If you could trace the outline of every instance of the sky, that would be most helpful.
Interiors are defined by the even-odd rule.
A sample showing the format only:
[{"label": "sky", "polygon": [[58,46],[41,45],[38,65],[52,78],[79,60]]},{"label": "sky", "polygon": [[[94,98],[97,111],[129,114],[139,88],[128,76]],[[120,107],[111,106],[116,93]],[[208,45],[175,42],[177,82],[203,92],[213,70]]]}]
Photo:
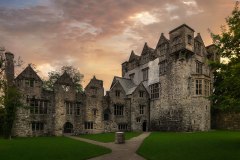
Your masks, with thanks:
[{"label": "sky", "polygon": [[82,84],[85,87],[94,75],[99,79],[103,80],[105,90],[109,90],[110,85],[114,76],[121,76],[121,64],[129,59],[130,54],[133,49],[135,53],[140,54],[146,41],[149,47],[155,48],[161,33],[168,37],[169,31],[184,23],[195,29],[195,34],[200,33],[204,41],[206,46],[212,44],[209,29],[215,33],[220,33],[220,27],[225,24],[225,18],[230,15],[236,0],[0,0],[0,46],[4,46],[7,50],[15,54],[15,57],[20,57],[25,62],[17,72],[21,71],[24,67],[30,63],[34,64],[38,73],[43,79],[47,78],[48,72],[55,70],[59,70],[63,65],[71,65],[78,69],[84,76]]}]

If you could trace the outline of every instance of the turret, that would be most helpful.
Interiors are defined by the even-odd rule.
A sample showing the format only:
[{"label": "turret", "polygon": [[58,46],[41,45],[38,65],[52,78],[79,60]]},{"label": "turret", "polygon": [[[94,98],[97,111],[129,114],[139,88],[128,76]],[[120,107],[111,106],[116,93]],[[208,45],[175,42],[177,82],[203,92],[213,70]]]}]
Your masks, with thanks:
[{"label": "turret", "polygon": [[173,55],[176,55],[180,57],[178,58],[182,58],[185,57],[187,53],[194,53],[194,30],[190,27],[185,24],[182,25],[176,28],[169,32],[170,40],[170,45],[171,51],[169,52]]},{"label": "turret", "polygon": [[6,52],[5,55],[6,61],[5,66],[6,80],[7,78],[8,85],[12,85],[14,80],[14,54],[10,52]]}]

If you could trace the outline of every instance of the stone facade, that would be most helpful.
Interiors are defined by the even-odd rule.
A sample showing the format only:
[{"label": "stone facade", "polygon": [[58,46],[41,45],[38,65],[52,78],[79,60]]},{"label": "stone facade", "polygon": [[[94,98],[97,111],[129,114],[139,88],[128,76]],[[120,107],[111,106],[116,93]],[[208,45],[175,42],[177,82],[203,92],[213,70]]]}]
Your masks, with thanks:
[{"label": "stone facade", "polygon": [[155,49],[150,48],[146,42],[140,56],[136,55],[132,50],[129,60],[122,64],[122,77],[114,77],[109,91],[104,95],[103,81],[99,80],[94,76],[86,87],[83,93],[77,93],[74,88],[73,81],[66,72],[55,82],[53,91],[47,91],[42,88],[42,81],[30,65],[20,74],[15,78],[15,83],[23,95],[23,101],[27,107],[18,109],[17,118],[14,127],[14,135],[21,136],[54,135],[61,135],[65,133],[73,134],[111,132],[120,131],[146,131],[150,130],[171,131],[206,131],[210,129],[210,102],[207,98],[211,92],[213,76],[211,70],[208,65],[208,60],[218,60],[213,44],[206,48],[199,33],[194,38],[194,30],[184,24],[169,32],[169,40],[162,33]]}]

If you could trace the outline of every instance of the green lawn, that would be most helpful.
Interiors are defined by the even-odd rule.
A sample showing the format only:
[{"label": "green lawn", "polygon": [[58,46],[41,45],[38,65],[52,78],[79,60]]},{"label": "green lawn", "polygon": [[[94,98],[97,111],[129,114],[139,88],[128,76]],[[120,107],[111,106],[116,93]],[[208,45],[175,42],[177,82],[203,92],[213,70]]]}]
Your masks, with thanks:
[{"label": "green lawn", "polygon": [[0,139],[0,159],[3,160],[74,160],[81,160],[97,156],[111,152],[111,150],[106,148],[79,141],[64,137],[39,137],[35,138],[18,138],[10,140]]},{"label": "green lawn", "polygon": [[[101,133],[99,134],[88,134],[80,135],[81,138],[84,138],[93,140],[101,142],[106,142],[104,143],[110,142],[114,142],[115,138],[115,133]],[[127,140],[137,136],[141,134],[141,132],[125,132],[125,139]]]},{"label": "green lawn", "polygon": [[153,132],[150,136],[145,139],[143,143],[138,150],[137,153],[147,159],[152,160],[240,160],[240,131],[212,131],[210,132],[185,133],[167,133]]}]

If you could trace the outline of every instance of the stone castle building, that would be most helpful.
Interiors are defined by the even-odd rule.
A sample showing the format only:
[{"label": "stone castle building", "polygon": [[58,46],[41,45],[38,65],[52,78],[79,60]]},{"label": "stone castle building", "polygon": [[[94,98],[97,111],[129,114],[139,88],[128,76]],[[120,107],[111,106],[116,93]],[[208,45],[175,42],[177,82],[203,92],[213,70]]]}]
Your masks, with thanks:
[{"label": "stone castle building", "polygon": [[104,95],[103,81],[99,80],[94,76],[85,88],[83,93],[76,92],[72,79],[66,72],[55,82],[53,91],[47,91],[42,88],[43,83],[41,79],[30,65],[21,73],[15,79],[15,84],[19,89],[23,96],[22,100],[28,107],[18,109],[14,129],[14,134],[18,136],[53,135],[61,135],[65,133],[79,134],[84,133],[95,133],[121,131],[146,131],[150,130],[163,131],[206,131],[210,129],[210,102],[207,98],[211,92],[213,76],[212,72],[208,65],[209,60],[217,60],[215,46],[211,45],[206,48],[199,33],[194,37],[194,29],[184,24],[169,32],[169,40],[162,33],[155,49],[150,48],[146,42],[140,56],[136,55],[132,50],[129,60],[122,64],[122,77],[114,77],[109,91]]}]

